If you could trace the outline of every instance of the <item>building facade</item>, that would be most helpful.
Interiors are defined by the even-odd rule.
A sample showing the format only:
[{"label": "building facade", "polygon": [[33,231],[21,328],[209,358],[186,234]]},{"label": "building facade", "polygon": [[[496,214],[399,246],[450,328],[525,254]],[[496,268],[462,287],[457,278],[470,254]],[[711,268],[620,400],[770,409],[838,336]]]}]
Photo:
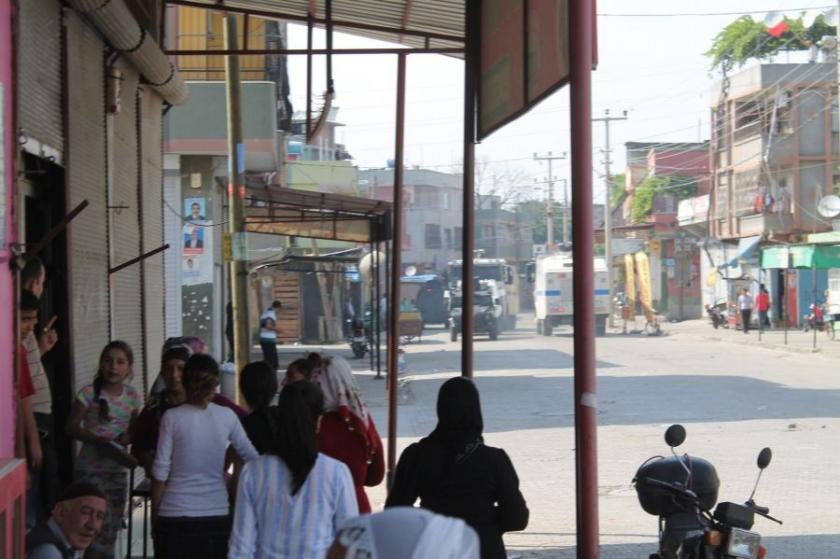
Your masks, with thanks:
[{"label": "building facade", "polygon": [[[418,168],[404,169],[404,224],[402,250],[402,263],[404,268],[412,264],[419,272],[443,272],[450,260],[460,259],[463,237],[462,219],[463,189],[461,175],[445,173],[438,171]],[[360,170],[360,183],[370,198],[393,201],[394,168]]]},{"label": "building facade", "polygon": [[[817,270],[815,279],[810,270],[760,270],[758,258],[760,246],[801,242],[806,235],[829,230],[831,223],[818,215],[816,207],[823,196],[835,193],[840,180],[837,159],[840,149],[837,100],[837,65],[830,63],[806,64],[760,64],[733,75],[727,84],[716,84],[712,91],[712,134],[711,151],[712,172],[710,236],[721,241],[734,257],[724,266],[725,275],[755,290],[759,282],[767,285],[774,306],[771,313],[778,323],[783,311],[789,323],[795,324],[815,297],[819,303],[827,283],[826,270]],[[789,300],[787,308],[782,309],[781,300]]]}]

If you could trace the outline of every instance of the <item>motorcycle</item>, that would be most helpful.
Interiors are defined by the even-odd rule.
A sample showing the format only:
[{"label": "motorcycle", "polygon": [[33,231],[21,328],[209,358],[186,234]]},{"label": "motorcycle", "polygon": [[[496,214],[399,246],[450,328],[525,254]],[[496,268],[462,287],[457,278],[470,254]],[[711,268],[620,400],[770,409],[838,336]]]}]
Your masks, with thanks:
[{"label": "motorcycle", "polygon": [[350,344],[354,357],[359,358],[359,359],[364,358],[369,349],[368,340],[365,330],[365,325],[363,321],[356,319],[351,322],[351,328]]},{"label": "motorcycle", "polygon": [[715,330],[722,326],[725,328],[728,327],[728,320],[727,315],[723,312],[726,307],[726,302],[716,302],[712,305],[706,303],[705,308]]},{"label": "motorcycle", "polygon": [[674,449],[682,444],[686,437],[686,430],[680,425],[671,425],[664,434],[673,456],[666,458],[658,456],[645,461],[639,468],[633,480],[641,506],[647,512],[659,518],[659,552],[650,555],[648,559],[763,559],[768,552],[761,544],[761,535],[752,530],[755,514],[781,524],[783,523],[769,515],[769,508],[757,505],[754,498],[763,470],[769,466],[772,456],[771,448],[765,448],[759,453],[757,461],[759,474],[751,495],[743,505],[731,502],[717,502],[719,480],[714,466],[704,459],[687,455],[678,456]]},{"label": "motorcycle", "polygon": [[803,331],[807,332],[813,329],[819,331],[826,331],[830,337],[833,335],[833,323],[832,324],[827,323],[825,318],[826,310],[823,305],[819,305],[811,304],[809,307],[809,314],[803,316]]}]

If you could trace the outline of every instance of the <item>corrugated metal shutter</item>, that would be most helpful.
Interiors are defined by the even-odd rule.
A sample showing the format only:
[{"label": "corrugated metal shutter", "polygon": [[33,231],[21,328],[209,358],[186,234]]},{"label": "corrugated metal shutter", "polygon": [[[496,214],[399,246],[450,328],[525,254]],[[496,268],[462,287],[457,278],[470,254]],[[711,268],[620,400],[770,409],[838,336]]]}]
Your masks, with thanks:
[{"label": "corrugated metal shutter", "polygon": [[[96,370],[99,353],[109,338],[109,304],[106,195],[107,191],[104,99],[104,49],[96,33],[72,13],[67,13],[68,132],[67,177],[69,209],[86,199],[91,203],[71,224],[68,235],[70,271],[70,283],[69,290],[72,295],[72,350],[76,389],[92,382]],[[32,4],[45,4],[39,1]]]},{"label": "corrugated metal shutter", "polygon": [[[138,106],[134,97],[139,77],[132,67],[122,66],[122,107],[120,112],[113,115],[112,128],[112,182],[110,205],[113,213],[112,226],[110,233],[113,257],[112,266],[117,266],[140,255],[140,212],[138,194],[138,131],[136,118]],[[143,303],[141,293],[141,265],[134,264],[111,275],[111,282],[113,338],[127,342],[134,349],[134,387],[142,391],[144,387],[145,356],[143,352]]]},{"label": "corrugated metal shutter", "polygon": [[[61,155],[63,148],[61,41],[61,6],[58,0],[28,0],[18,3],[21,30],[18,35],[17,64],[17,77],[21,94],[19,101],[19,124],[26,136],[55,149]],[[33,146],[24,144],[24,149],[32,150]]]},{"label": "corrugated metal shutter", "polygon": [[[142,172],[143,180],[141,195],[143,206],[142,224],[144,237],[144,250],[149,251],[157,248],[164,244],[163,214],[162,133],[162,101],[152,90],[141,91],[141,135],[143,166]],[[153,382],[157,374],[161,348],[164,341],[165,309],[164,254],[154,255],[144,261],[145,300],[146,312],[146,363],[148,363],[149,383]]]}]

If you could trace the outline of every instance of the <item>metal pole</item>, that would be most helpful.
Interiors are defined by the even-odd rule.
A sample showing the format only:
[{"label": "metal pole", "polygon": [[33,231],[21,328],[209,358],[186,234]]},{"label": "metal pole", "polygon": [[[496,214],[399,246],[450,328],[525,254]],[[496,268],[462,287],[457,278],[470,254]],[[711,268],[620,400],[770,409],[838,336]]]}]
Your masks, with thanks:
[{"label": "metal pole", "polygon": [[553,182],[552,165],[551,152],[549,152],[548,167],[548,193],[546,205],[547,246],[547,252],[553,252],[555,245],[554,231],[553,198]]},{"label": "metal pole", "polygon": [[462,276],[461,367],[462,377],[473,378],[474,289],[475,195],[474,173],[475,159],[476,98],[477,84],[476,68],[478,57],[480,13],[479,8],[480,3],[474,0],[467,0],[465,8],[465,60],[463,146],[463,199]]},{"label": "metal pole", "polygon": [[395,156],[393,204],[394,210],[393,254],[391,256],[390,297],[387,309],[389,313],[388,383],[388,427],[387,446],[388,468],[388,489],[392,485],[396,462],[398,390],[398,359],[400,280],[403,212],[403,175],[405,112],[406,55],[399,54],[398,62]]},{"label": "metal pole", "polygon": [[[535,161],[548,161],[548,177],[547,181],[548,187],[548,194],[546,204],[547,249],[548,254],[552,252],[555,246],[554,225],[554,204],[553,195],[554,177],[552,171],[552,164],[553,160],[562,160],[566,158],[566,152],[559,156],[553,156],[550,150],[547,156],[538,156],[535,152],[533,156]],[[566,241],[565,235],[562,241]]]},{"label": "metal pole", "polygon": [[[761,342],[763,335],[763,321],[759,311],[756,308],[756,313],[758,316],[758,338]],[[759,287],[758,294],[761,295],[762,291],[761,286],[764,284],[763,279],[763,268],[759,268],[759,273],[758,271],[759,279]]]},{"label": "metal pole", "polygon": [[[382,295],[382,282],[381,275],[377,273],[376,280],[377,316],[377,328],[376,332],[377,356],[376,364],[377,372],[377,376],[381,377],[382,368],[381,347],[382,303],[381,305]],[[381,241],[377,243],[376,256],[377,268],[381,267],[381,250],[385,250],[385,265],[384,269],[387,278],[391,268],[390,259],[390,252],[388,249],[388,242],[384,241],[384,248],[382,248],[383,243]],[[385,289],[385,297],[386,303],[390,301],[388,290],[388,282],[386,282]],[[388,336],[391,336],[389,331]]]},{"label": "metal pole", "polygon": [[784,327],[784,344],[787,345],[788,343],[788,328],[787,305],[787,278],[788,272],[786,268],[783,272],[783,285],[784,285],[782,301],[782,312]]},{"label": "metal pole", "polygon": [[812,274],[812,292],[813,308],[812,313],[814,316],[814,322],[812,347],[815,350],[817,346],[817,330],[818,330],[816,318],[817,302],[817,285],[816,268],[812,259],[812,266],[811,270]]},{"label": "metal pole", "polygon": [[[611,177],[610,166],[611,162],[610,157],[611,153],[610,142],[610,122],[614,121],[627,120],[627,111],[623,111],[622,117],[609,117],[609,109],[605,109],[605,117],[591,119],[595,121],[605,122],[605,146],[604,152],[605,178],[604,230],[605,250],[605,256],[607,271],[608,293],[608,305],[612,305],[614,295],[613,276],[613,259],[611,242],[612,238],[611,193]],[[614,312],[608,313],[608,323],[611,328],[614,324]]]},{"label": "metal pole", "polygon": [[[368,302],[370,309],[370,317],[367,335],[368,341],[370,345],[370,367],[372,371],[375,369],[375,353],[376,349],[374,347],[374,314],[375,310],[374,299],[374,279],[371,274],[370,282],[368,289]],[[374,271],[373,262],[375,246],[373,236],[371,236],[370,247],[370,256],[371,270]],[[362,320],[364,324],[364,304],[362,304]]]},{"label": "metal pole", "polygon": [[[231,245],[236,247],[244,229],[243,203],[245,195],[244,173],[245,167],[245,155],[242,137],[240,77],[240,68],[238,56],[225,56],[228,142],[228,231],[231,237]],[[247,319],[247,273],[245,261],[233,257],[230,263],[231,300],[234,337],[234,362],[236,378],[236,401],[240,403],[239,380],[240,372],[250,359]],[[237,38],[236,15],[226,14],[225,21],[224,41],[226,48],[236,48]]]},{"label": "metal pole", "polygon": [[592,0],[578,0],[569,4],[570,56],[570,87],[572,166],[572,183],[576,190],[572,199],[573,255],[573,289],[575,304],[574,325],[575,401],[577,558],[594,559],[599,557],[597,458],[597,415],[595,339],[593,214],[591,98],[594,20]]},{"label": "metal pole", "polygon": [[562,223],[563,235],[562,240],[564,245],[569,245],[569,227],[570,223],[569,216],[568,182],[568,181],[566,178],[560,179],[563,183],[563,197],[564,203],[562,211]]}]

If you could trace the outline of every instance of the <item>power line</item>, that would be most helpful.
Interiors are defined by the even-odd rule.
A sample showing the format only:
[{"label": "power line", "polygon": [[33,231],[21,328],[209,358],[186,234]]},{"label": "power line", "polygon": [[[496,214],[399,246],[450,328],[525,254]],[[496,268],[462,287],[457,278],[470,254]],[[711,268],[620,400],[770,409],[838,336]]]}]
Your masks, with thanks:
[{"label": "power line", "polygon": [[753,15],[766,14],[771,11],[780,12],[792,12],[835,8],[836,6],[827,5],[829,6],[818,6],[791,8],[775,8],[771,10],[742,11],[740,12],[683,12],[661,13],[598,13],[597,16],[602,17],[695,17],[718,16],[732,16]]}]

